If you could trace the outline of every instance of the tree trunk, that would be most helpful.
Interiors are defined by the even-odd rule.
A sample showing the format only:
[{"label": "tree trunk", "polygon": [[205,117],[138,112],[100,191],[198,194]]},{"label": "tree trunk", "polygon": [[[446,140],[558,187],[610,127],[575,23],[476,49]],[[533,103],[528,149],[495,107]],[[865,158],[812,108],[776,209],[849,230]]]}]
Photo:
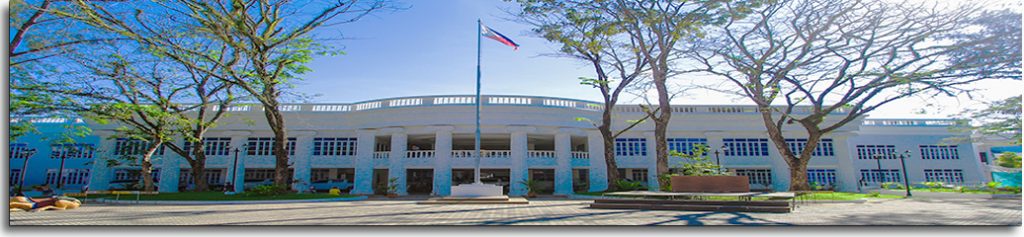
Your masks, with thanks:
[{"label": "tree trunk", "polygon": [[[658,116],[653,118],[655,123],[656,155],[656,172],[655,179],[669,173],[668,160],[667,132],[672,111],[670,101],[668,89],[666,83],[666,76],[665,71],[653,73],[655,86],[658,93],[659,109]],[[663,182],[659,182],[659,190],[663,190],[668,189],[668,183]]]},{"label": "tree trunk", "polygon": [[617,166],[615,159],[614,140],[615,138],[608,125],[604,125],[599,127],[601,133],[603,138],[604,148],[604,154],[606,166],[606,177],[608,181],[609,185],[609,191],[615,191],[615,182],[621,179]]},{"label": "tree trunk", "polygon": [[152,174],[152,166],[151,159],[152,157],[162,144],[161,142],[157,142],[150,146],[143,155],[141,163],[141,171],[140,171],[143,181],[144,191],[150,192],[155,190],[154,183],[154,179],[151,174]]},{"label": "tree trunk", "polygon": [[192,174],[192,180],[195,188],[193,191],[199,192],[208,191],[208,184],[205,178],[205,158],[200,161],[198,158],[196,164],[192,164],[190,173]]},{"label": "tree trunk", "polygon": [[289,156],[286,147],[288,141],[284,123],[284,118],[276,105],[265,105],[264,110],[270,126],[274,134],[273,152],[275,157],[275,170],[274,185],[289,186],[288,181]]}]

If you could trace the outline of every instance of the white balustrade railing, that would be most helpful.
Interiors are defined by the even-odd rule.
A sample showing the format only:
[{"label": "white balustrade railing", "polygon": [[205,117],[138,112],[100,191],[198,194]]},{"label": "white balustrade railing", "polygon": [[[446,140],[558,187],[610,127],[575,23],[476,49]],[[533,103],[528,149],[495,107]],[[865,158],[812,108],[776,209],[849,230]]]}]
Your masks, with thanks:
[{"label": "white balustrade railing", "polygon": [[433,158],[435,155],[435,151],[431,150],[419,150],[417,151],[407,151],[406,158]]},{"label": "white balustrade railing", "polygon": [[868,119],[863,122],[863,125],[868,126],[938,126],[943,127],[956,125],[956,120],[950,119]]},{"label": "white balustrade railing", "polygon": [[[511,156],[511,150],[481,150],[481,158],[507,158]],[[474,150],[452,150],[452,158],[473,158]]]},{"label": "white balustrade railing", "polygon": [[527,157],[530,158],[554,158],[557,156],[556,155],[555,151],[537,151],[531,150],[527,152]]},{"label": "white balustrade railing", "polygon": [[572,159],[589,159],[590,155],[589,152],[571,152],[571,155]]},{"label": "white balustrade railing", "polygon": [[373,153],[373,158],[376,159],[388,159],[390,155],[390,152],[388,151],[378,151]]}]

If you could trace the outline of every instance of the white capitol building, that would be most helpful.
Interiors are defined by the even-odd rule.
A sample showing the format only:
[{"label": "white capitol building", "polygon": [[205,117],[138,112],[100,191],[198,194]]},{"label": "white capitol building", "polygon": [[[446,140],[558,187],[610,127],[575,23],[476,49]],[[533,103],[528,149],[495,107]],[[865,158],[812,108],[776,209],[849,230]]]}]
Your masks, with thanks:
[{"label": "white capitol building", "polygon": [[[288,133],[294,189],[325,189],[336,186],[356,194],[380,193],[389,178],[398,178],[400,195],[413,194],[450,195],[452,185],[473,182],[474,114],[474,96],[424,96],[383,99],[349,104],[284,104]],[[481,117],[482,142],[481,177],[485,183],[495,183],[505,186],[509,195],[524,195],[527,189],[519,181],[530,179],[538,180],[554,194],[605,190],[607,186],[602,137],[590,122],[577,119],[582,116],[599,122],[601,103],[561,98],[526,96],[483,95]],[[914,183],[929,181],[964,184],[977,184],[989,181],[981,158],[969,138],[950,143],[946,138],[970,135],[949,130],[954,121],[947,119],[860,119],[826,136],[808,167],[810,182],[835,185],[839,190],[856,191],[863,185],[877,185],[881,180]],[[670,149],[686,151],[695,144],[702,143],[712,148],[710,159],[738,174],[749,176],[753,189],[788,189],[789,171],[776,148],[768,141],[761,117],[752,106],[708,105],[674,105],[668,136]],[[213,184],[255,185],[273,177],[274,158],[270,150],[272,136],[259,105],[238,105],[206,135],[208,180]],[[85,170],[85,177],[66,185],[89,185],[91,191],[117,188],[127,180],[138,179],[137,167],[108,167],[101,160],[116,157],[111,151],[125,141],[109,140],[115,126],[86,122],[94,133],[85,142],[94,142],[97,153],[86,157],[95,161],[67,164],[65,169]],[[655,141],[652,122],[640,125],[619,136],[615,144],[617,164],[624,178],[653,184],[655,180]],[[188,186],[189,166],[172,152],[167,151],[155,159],[159,192],[174,192]],[[626,127],[626,121],[643,117],[639,105],[617,105],[615,109],[614,131]],[[56,169],[52,160],[30,166],[30,170],[41,170],[38,178],[29,177],[27,184],[43,182],[42,175]],[[909,151],[905,178],[899,159],[888,154]],[[49,143],[25,145],[39,148],[39,156],[50,157]],[[792,138],[799,138],[803,128],[791,124],[785,131]],[[242,148],[238,155],[238,170],[232,170],[235,155],[234,148]],[[21,160],[11,159],[11,170],[21,167]],[[669,161],[670,167],[682,162],[682,158],[674,157]],[[801,140],[790,140],[790,147],[802,147]],[[885,159],[875,160],[875,154],[885,154]]]}]

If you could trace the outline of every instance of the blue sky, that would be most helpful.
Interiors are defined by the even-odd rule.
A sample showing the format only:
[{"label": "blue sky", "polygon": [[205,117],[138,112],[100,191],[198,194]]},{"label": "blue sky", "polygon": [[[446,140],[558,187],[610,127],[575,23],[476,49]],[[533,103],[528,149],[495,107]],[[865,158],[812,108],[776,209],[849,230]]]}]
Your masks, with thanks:
[{"label": "blue sky", "polygon": [[[501,10],[515,5],[497,0],[446,0],[442,1],[405,1],[408,9],[391,12],[381,12],[354,23],[337,26],[321,31],[320,35],[334,35],[340,32],[347,39],[331,42],[345,51],[344,55],[317,58],[308,66],[314,70],[305,75],[303,81],[296,83],[296,91],[317,96],[311,102],[326,103],[346,103],[392,97],[428,95],[474,94],[475,71],[476,19],[482,19],[485,24],[511,38],[521,45],[518,51],[487,38],[483,38],[483,93],[546,96],[600,101],[600,95],[596,90],[579,84],[578,76],[592,77],[591,67],[573,59],[544,56],[557,50],[557,46],[528,34],[528,26],[502,19],[509,16]],[[965,97],[929,99],[913,98],[889,105],[871,114],[876,118],[911,117],[944,117],[955,114],[964,108],[977,107],[981,102],[1001,99],[1020,93],[1021,81],[995,81],[977,84],[979,91],[974,98]],[[751,104],[744,99],[703,91],[695,91],[672,101],[678,104]],[[635,103],[639,102],[627,96],[622,103]],[[927,113],[919,114],[919,109],[930,105]]]}]

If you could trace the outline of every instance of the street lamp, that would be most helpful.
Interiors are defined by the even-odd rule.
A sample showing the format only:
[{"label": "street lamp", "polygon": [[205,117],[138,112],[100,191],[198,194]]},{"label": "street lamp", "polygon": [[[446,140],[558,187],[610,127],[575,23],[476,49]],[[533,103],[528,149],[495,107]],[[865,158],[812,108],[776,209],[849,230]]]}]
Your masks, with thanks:
[{"label": "street lamp", "polygon": [[18,188],[17,193],[19,196],[22,193],[27,174],[27,170],[28,160],[38,151],[34,148],[29,148],[31,149],[25,149],[20,151],[20,154],[28,154],[23,156],[24,161],[23,162],[23,166],[21,170],[20,179]]},{"label": "street lamp", "polygon": [[907,175],[907,168],[905,163],[905,159],[910,158],[911,154],[909,150],[906,150],[906,151],[900,154],[901,153],[894,153],[900,160],[902,169],[904,184],[906,192],[906,197],[912,197],[911,190],[909,184],[909,178]]},{"label": "street lamp", "polygon": [[714,152],[716,160],[716,165],[718,165],[720,169],[721,167],[719,155],[721,150],[721,153],[725,153],[723,152],[728,151],[729,147],[722,145],[718,150],[717,148]]},{"label": "street lamp", "polygon": [[[237,181],[235,177],[237,171],[238,165],[238,159],[241,149],[237,147],[233,148],[234,154],[234,158],[232,170],[231,175],[229,176],[231,187],[233,193],[237,193],[237,190],[235,190],[236,184],[235,186],[234,182]],[[244,149],[247,145],[241,145]]]},{"label": "street lamp", "polygon": [[884,189],[885,187],[884,182],[885,184],[886,179],[886,175],[883,171],[881,167],[880,160],[885,158],[883,154],[875,154],[871,157],[876,160],[877,168],[877,173],[879,178],[879,182],[880,188]]}]

